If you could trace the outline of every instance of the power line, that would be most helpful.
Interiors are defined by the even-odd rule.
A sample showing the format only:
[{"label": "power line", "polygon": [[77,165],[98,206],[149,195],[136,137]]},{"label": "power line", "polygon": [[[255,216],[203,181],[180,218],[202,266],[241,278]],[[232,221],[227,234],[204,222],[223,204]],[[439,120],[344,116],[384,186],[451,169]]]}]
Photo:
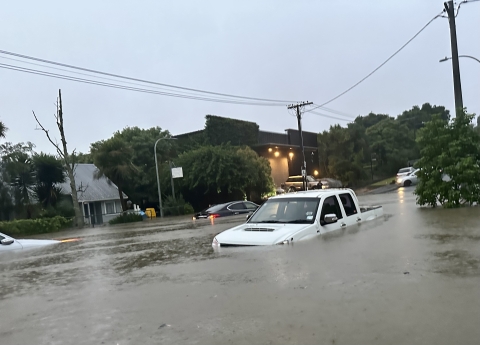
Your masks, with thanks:
[{"label": "power line", "polygon": [[371,72],[359,81],[352,86],[333,98],[305,112],[309,112],[313,110],[324,106],[332,102],[347,93],[360,84],[372,75],[382,67],[388,62],[402,50],[411,42],[427,27],[436,19],[442,15],[443,11],[434,17],[426,24],[411,38],[403,45],[389,57],[381,64]]},{"label": "power line", "polygon": [[137,88],[121,85],[80,78],[32,69],[0,63],[0,68],[17,71],[38,75],[52,77],[52,78],[68,80],[78,82],[95,85],[132,91],[175,97],[182,98],[212,102],[244,105],[267,106],[285,106],[281,103],[259,103],[213,98],[191,96],[180,94],[170,93],[164,92],[141,88]]},{"label": "power line", "polygon": [[108,76],[123,79],[156,85],[172,88],[214,95],[235,98],[268,102],[285,103],[291,103],[296,101],[284,100],[280,100],[260,98],[235,95],[215,92],[198,89],[179,86],[157,82],[115,74],[81,67],[62,63],[35,57],[16,53],[3,50],[0,50],[0,54],[3,54],[46,63],[60,66],[84,71]]},{"label": "power line", "polygon": [[314,111],[309,111],[309,113],[320,116],[325,117],[342,121],[348,122],[352,122],[354,120],[349,119],[345,119],[333,116],[326,114],[321,113]]}]

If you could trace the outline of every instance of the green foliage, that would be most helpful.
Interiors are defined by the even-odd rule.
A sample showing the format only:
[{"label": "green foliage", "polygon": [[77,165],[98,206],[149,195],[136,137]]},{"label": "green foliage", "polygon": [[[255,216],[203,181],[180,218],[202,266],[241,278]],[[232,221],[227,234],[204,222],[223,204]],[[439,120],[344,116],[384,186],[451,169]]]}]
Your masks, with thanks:
[{"label": "green foliage", "polygon": [[178,215],[193,214],[194,210],[192,206],[188,203],[186,203],[182,195],[180,195],[174,199],[172,195],[168,195],[164,201],[162,206],[163,210],[165,216],[172,215]]},{"label": "green foliage", "polygon": [[52,206],[54,207],[58,200],[60,199],[62,192],[61,188],[56,185],[66,181],[64,168],[61,161],[58,160],[55,156],[47,154],[41,153],[33,156],[33,163],[35,170],[35,174],[36,182],[34,188],[35,195],[37,199],[42,205],[45,208]]},{"label": "green foliage", "polygon": [[143,217],[141,215],[133,213],[124,213],[110,220],[109,223],[111,225],[127,223],[143,221]]},{"label": "green foliage", "polygon": [[95,176],[98,179],[104,177],[106,177],[117,186],[123,211],[126,211],[127,207],[123,195],[123,190],[132,180],[134,175],[139,170],[133,165],[132,160],[134,155],[134,151],[128,143],[118,136],[113,136],[112,138],[91,144],[91,153],[94,160],[94,163],[98,170]]},{"label": "green foliage", "polygon": [[93,164],[93,158],[91,154],[89,153],[81,153],[81,152],[77,154],[76,153],[72,154],[72,161],[76,164]]},{"label": "green foliage", "polygon": [[27,219],[10,221],[6,222],[0,222],[0,232],[1,232],[13,237],[54,232],[67,228],[71,226],[71,220],[60,216],[55,216],[57,217],[49,218]]},{"label": "green foliage", "polygon": [[238,146],[248,145],[250,146],[258,143],[258,135],[259,127],[256,123],[239,120],[220,117],[212,115],[206,115],[205,134],[207,143],[214,146],[229,143]]},{"label": "green foliage", "polygon": [[432,106],[427,102],[420,107],[416,106],[404,112],[395,119],[385,114],[377,114],[371,113],[366,116],[359,116],[345,128],[338,125],[331,127],[329,131],[325,131],[318,136],[319,159],[321,176],[338,178],[346,185],[357,185],[365,183],[367,178],[371,179],[371,169],[377,179],[390,176],[413,161],[419,158],[420,154],[418,146],[415,142],[418,130],[436,114],[446,120],[450,113],[441,106]]},{"label": "green foliage", "polygon": [[223,202],[239,198],[243,199],[246,195],[248,199],[252,199],[254,193],[260,196],[271,192],[274,187],[271,177],[271,170],[268,160],[259,156],[251,149],[247,147],[236,147],[228,145],[220,145],[218,146],[206,146],[181,154],[176,162],[177,166],[183,167],[184,177],[178,181],[180,189],[187,200],[196,208],[202,208],[209,204]]},{"label": "green foliage", "polygon": [[6,132],[8,129],[3,122],[0,121],[0,138],[5,138]]},{"label": "green foliage", "polygon": [[434,116],[432,121],[428,122],[423,129],[419,130],[417,141],[419,145],[422,158],[416,163],[416,167],[421,168],[419,175],[419,183],[416,189],[417,203],[421,205],[428,205],[434,207],[439,203],[447,208],[458,207],[463,204],[471,204],[480,202],[480,137],[471,124],[475,114],[468,114],[464,111],[451,121],[445,121],[440,115]]},{"label": "green foliage", "polygon": [[[120,131],[115,132],[111,140],[119,145],[117,151],[122,150],[124,160],[114,162],[124,168],[121,170],[127,174],[122,174],[125,179],[121,186],[122,190],[128,195],[130,200],[137,204],[142,204],[142,200],[158,200],[157,191],[154,149],[154,145],[157,139],[170,137],[169,131],[162,131],[160,127],[154,127],[147,129],[141,129],[137,127],[128,127]],[[157,144],[157,156],[160,167],[167,160],[174,156],[175,152],[175,140],[160,140]],[[91,154],[97,167],[98,158],[95,160],[96,153],[105,141],[102,141],[91,144]],[[104,175],[118,186],[117,182],[111,177],[112,173],[110,171]],[[111,147],[111,153],[114,154],[115,148]],[[113,162],[110,158],[109,162]]]}]

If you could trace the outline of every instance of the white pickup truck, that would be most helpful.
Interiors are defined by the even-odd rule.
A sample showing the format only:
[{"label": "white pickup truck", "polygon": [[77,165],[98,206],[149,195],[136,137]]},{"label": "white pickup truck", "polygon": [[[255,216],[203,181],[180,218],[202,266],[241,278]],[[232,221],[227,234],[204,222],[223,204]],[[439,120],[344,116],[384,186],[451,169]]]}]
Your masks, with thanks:
[{"label": "white pickup truck", "polygon": [[350,189],[328,189],[326,190],[315,190],[284,194],[270,198],[252,214],[248,216],[246,223],[224,231],[214,237],[212,246],[247,246],[285,244],[309,239],[322,234],[340,229],[383,216],[383,206],[360,206],[354,192]]}]

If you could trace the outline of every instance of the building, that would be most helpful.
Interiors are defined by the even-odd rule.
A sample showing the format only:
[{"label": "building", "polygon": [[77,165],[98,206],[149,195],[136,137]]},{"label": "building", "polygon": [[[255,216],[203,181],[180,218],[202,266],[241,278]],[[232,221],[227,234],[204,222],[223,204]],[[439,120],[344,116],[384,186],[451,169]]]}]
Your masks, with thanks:
[{"label": "building", "polygon": [[[82,207],[81,207],[86,224],[101,224],[114,218],[120,214],[122,210],[118,189],[116,185],[105,177],[98,179],[93,178],[98,168],[93,164],[77,164],[75,167],[75,178],[78,200]],[[62,183],[61,186],[65,194],[71,195],[70,181],[67,176],[66,182]],[[127,199],[127,195],[124,194],[124,198]]]},{"label": "building", "polygon": [[[199,143],[203,141],[214,145],[229,141],[234,145],[245,145],[249,146],[261,156],[269,160],[272,171],[272,177],[277,187],[279,187],[287,180],[288,176],[295,175],[300,175],[303,164],[303,157],[301,149],[299,131],[294,129],[288,129],[283,133],[279,133],[260,130],[256,123],[210,115],[207,115],[205,129],[173,136],[178,139],[180,146],[183,142],[186,147],[194,143]],[[318,176],[319,167],[317,133],[302,131],[307,172],[308,175]]]},{"label": "building", "polygon": [[[301,150],[299,130],[288,129],[283,133],[278,133],[259,130],[258,135],[258,144],[251,146],[259,155],[268,159],[272,170],[272,177],[277,187],[280,187],[290,175],[301,175],[303,163],[303,155]],[[319,167],[317,137],[317,133],[308,132],[302,131],[306,166],[307,175],[318,176]]]}]

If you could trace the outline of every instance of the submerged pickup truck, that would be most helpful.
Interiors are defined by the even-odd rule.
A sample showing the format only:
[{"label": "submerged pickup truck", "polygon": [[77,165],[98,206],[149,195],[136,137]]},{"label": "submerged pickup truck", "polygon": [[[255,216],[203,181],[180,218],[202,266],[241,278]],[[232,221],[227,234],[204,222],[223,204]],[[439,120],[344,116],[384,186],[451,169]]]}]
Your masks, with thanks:
[{"label": "submerged pickup truck", "polygon": [[319,235],[344,228],[383,216],[383,206],[360,206],[354,192],[350,189],[328,189],[326,190],[316,190],[291,193],[276,196],[269,199],[251,215],[247,216],[246,223],[224,231],[214,237],[212,245],[224,247],[229,246],[247,246],[285,244],[309,239]]}]

